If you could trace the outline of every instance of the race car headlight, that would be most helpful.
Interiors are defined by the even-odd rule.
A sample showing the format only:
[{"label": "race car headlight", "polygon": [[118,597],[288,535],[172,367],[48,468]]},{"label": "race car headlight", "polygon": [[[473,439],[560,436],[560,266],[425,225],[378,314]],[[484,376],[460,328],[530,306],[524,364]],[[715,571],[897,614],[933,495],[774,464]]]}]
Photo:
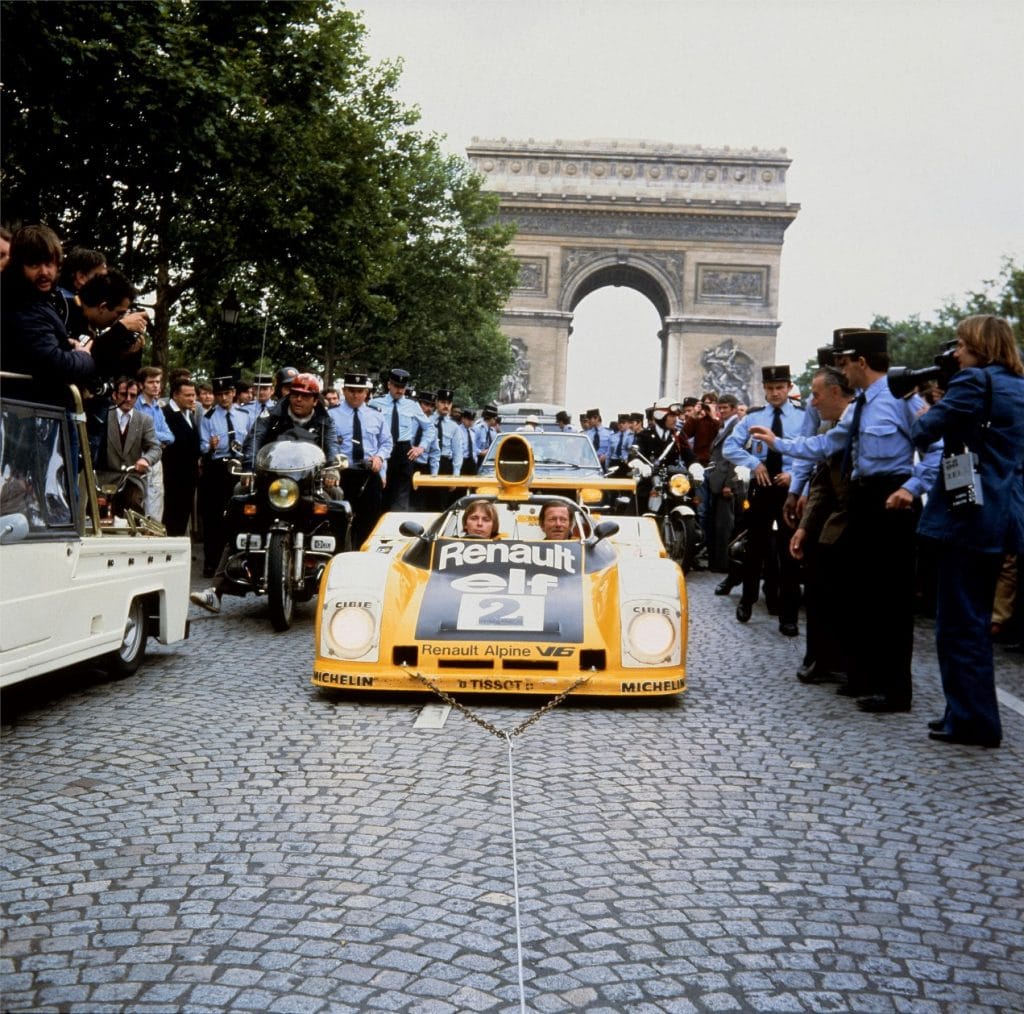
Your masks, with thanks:
[{"label": "race car headlight", "polygon": [[691,484],[689,479],[686,475],[679,473],[671,476],[669,484],[670,492],[675,496],[679,497],[683,496],[690,490]]},{"label": "race car headlight", "polygon": [[337,609],[328,624],[328,636],[340,657],[359,658],[373,645],[376,628],[375,618],[369,610],[360,606],[349,605]]},{"label": "race car headlight", "polygon": [[645,612],[634,615],[627,625],[627,643],[630,651],[638,660],[648,662],[660,662],[667,658],[675,645],[676,635],[675,626],[669,616],[659,612]]},{"label": "race car headlight", "polygon": [[279,477],[272,482],[268,489],[268,498],[272,506],[278,509],[287,509],[293,507],[299,499],[299,486],[293,479],[285,477]]}]

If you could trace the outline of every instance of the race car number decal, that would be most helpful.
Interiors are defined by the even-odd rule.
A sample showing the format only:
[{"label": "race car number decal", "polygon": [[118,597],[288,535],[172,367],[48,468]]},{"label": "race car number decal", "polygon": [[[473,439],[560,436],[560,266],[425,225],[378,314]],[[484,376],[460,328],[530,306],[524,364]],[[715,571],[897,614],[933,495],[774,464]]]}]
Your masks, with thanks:
[{"label": "race car number decal", "polygon": [[485,630],[496,631],[516,630],[539,631],[544,630],[544,607],[546,596],[501,596],[470,594],[463,594],[460,601],[457,625],[460,630],[469,631]]},{"label": "race car number decal", "polygon": [[416,629],[416,639],[431,641],[442,640],[583,641],[583,603],[582,550],[577,543],[453,540],[441,540],[435,549],[431,573],[421,604]]}]

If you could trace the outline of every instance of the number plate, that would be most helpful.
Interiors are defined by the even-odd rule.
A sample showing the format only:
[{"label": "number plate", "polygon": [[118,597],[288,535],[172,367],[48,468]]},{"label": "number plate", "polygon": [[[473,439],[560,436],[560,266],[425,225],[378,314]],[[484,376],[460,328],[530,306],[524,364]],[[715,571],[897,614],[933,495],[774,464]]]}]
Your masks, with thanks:
[{"label": "number plate", "polygon": [[462,595],[457,621],[458,629],[467,631],[502,630],[539,631],[544,630],[544,596],[535,595],[521,596],[466,593]]}]

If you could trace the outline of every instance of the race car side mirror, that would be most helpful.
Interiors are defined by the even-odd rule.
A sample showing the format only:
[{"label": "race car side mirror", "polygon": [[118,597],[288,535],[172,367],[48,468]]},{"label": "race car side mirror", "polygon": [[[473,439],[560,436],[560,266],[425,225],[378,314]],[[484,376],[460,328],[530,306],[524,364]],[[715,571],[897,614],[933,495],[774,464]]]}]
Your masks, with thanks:
[{"label": "race car side mirror", "polygon": [[616,522],[611,520],[598,523],[593,530],[595,541],[600,541],[618,533],[620,525]]},{"label": "race car side mirror", "polygon": [[424,533],[424,529],[422,525],[414,521],[405,521],[400,524],[399,531],[401,535],[409,537],[422,538]]}]

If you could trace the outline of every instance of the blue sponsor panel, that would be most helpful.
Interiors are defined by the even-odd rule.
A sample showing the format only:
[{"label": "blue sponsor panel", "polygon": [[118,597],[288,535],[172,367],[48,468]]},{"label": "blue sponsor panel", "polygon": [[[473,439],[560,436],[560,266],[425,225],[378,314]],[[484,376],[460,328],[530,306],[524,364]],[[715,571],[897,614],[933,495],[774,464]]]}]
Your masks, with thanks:
[{"label": "blue sponsor panel", "polygon": [[420,610],[415,635],[418,640],[555,641],[579,642],[583,640],[583,597],[582,549],[579,543],[463,540],[443,539],[435,545],[431,573]]}]

